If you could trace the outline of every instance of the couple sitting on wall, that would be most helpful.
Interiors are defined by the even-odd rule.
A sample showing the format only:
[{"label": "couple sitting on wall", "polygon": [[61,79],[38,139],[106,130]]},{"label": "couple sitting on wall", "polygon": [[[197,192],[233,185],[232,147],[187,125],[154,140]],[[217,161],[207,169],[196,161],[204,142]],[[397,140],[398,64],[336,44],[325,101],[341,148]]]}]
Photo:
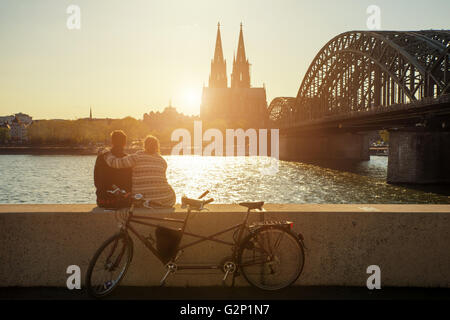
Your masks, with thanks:
[{"label": "couple sitting on wall", "polygon": [[[118,208],[130,206],[131,200],[131,194],[142,194],[147,201],[153,206],[158,207],[172,207],[175,203],[176,198],[174,191],[167,181],[166,176],[167,163],[160,154],[160,149],[159,140],[153,136],[148,136],[144,142],[144,150],[128,155],[124,151],[127,138],[124,132],[120,130],[116,130],[111,133],[111,140],[112,148],[108,149],[100,150],[95,164],[94,175],[94,182],[96,187],[97,205],[103,208]],[[119,196],[115,193],[113,193],[114,189],[124,190],[126,193]]]}]

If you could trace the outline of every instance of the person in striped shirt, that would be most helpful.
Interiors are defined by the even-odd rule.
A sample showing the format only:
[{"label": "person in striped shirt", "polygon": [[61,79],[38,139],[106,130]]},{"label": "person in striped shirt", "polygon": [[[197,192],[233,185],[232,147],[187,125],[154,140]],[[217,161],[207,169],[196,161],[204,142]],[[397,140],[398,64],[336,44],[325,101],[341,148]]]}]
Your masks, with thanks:
[{"label": "person in striped shirt", "polygon": [[122,157],[118,157],[109,151],[104,152],[104,160],[111,168],[132,168],[132,194],[142,194],[145,200],[149,201],[151,205],[162,207],[171,207],[175,204],[176,198],[175,192],[168,182],[166,176],[167,164],[165,160],[160,154],[160,146],[159,141],[156,137],[149,135],[144,142],[144,150]]}]

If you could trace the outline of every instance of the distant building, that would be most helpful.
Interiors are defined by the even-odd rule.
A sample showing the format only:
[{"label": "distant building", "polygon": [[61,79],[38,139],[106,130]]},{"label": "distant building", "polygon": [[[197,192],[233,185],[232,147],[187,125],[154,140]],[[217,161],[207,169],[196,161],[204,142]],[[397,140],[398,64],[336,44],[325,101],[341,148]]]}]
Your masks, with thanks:
[{"label": "distant building", "polygon": [[[105,121],[109,123],[112,119],[110,118],[94,118],[93,116],[92,107],[90,107],[89,113],[89,117],[81,118],[76,119],[79,120],[86,120],[100,122],[105,122]],[[54,120],[61,120],[59,119],[51,119]]]},{"label": "distant building", "polygon": [[27,124],[23,122],[16,116],[13,120],[10,125],[10,137],[12,142],[19,143],[23,143],[27,141],[28,141],[27,134]]},{"label": "distant building", "polygon": [[10,128],[8,124],[6,123],[0,123],[0,144],[3,144],[8,142],[9,140]]},{"label": "distant building", "polygon": [[202,119],[208,120],[217,119],[222,119],[234,121],[239,120],[244,120],[250,125],[259,126],[263,126],[268,116],[267,107],[266,92],[265,87],[252,88],[250,78],[250,64],[246,56],[243,35],[242,25],[241,23],[237,53],[233,60],[233,70],[231,76],[231,87],[227,87],[228,83],[226,71],[226,62],[223,56],[223,53],[220,30],[220,24],[218,24],[216,43],[214,57],[211,63],[211,70],[208,87],[203,88],[201,108],[200,114]]},{"label": "distant building", "polygon": [[13,115],[9,116],[1,116],[0,119],[0,125],[6,124],[10,124],[15,117],[16,116]]},{"label": "distant building", "polygon": [[188,116],[178,112],[176,108],[172,106],[171,100],[168,106],[166,106],[162,112],[157,111],[157,112],[152,111],[148,113],[144,113],[143,118],[143,122],[148,125],[152,130],[161,131],[167,130],[167,128],[174,128],[178,127],[183,126],[183,123],[190,122],[194,120],[199,120],[198,116]]},{"label": "distant building", "polygon": [[31,116],[28,115],[23,113],[17,113],[16,115],[15,113],[15,118],[19,119],[24,125],[30,125],[32,122],[33,121]]},{"label": "distant building", "polygon": [[31,119],[33,118],[28,115],[23,113],[16,113],[18,114],[7,116],[1,116],[0,119],[0,124],[6,124],[4,123],[11,125],[14,119],[17,118],[24,124],[27,125],[31,124],[33,120]]},{"label": "distant building", "polygon": [[9,140],[14,143],[22,143],[28,141],[27,134],[27,127],[33,122],[32,117],[26,114],[22,113],[16,113],[15,115],[5,116],[0,117],[0,127],[5,128],[9,130]]}]

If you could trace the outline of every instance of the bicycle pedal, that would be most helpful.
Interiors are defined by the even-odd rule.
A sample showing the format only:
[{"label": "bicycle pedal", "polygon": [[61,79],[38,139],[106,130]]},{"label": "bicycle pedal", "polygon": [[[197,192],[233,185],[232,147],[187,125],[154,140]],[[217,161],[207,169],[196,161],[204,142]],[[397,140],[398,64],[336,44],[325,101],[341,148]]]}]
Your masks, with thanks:
[{"label": "bicycle pedal", "polygon": [[163,286],[165,284],[166,280],[171,273],[175,273],[177,270],[177,265],[175,263],[171,262],[166,265],[167,270],[160,282],[160,286]]},{"label": "bicycle pedal", "polygon": [[170,274],[170,270],[168,270],[163,277],[160,282],[160,287],[164,286],[166,282],[166,280],[169,274]]},{"label": "bicycle pedal", "polygon": [[225,285],[225,282],[227,278],[230,271],[231,270],[227,270],[222,280],[222,281]]}]

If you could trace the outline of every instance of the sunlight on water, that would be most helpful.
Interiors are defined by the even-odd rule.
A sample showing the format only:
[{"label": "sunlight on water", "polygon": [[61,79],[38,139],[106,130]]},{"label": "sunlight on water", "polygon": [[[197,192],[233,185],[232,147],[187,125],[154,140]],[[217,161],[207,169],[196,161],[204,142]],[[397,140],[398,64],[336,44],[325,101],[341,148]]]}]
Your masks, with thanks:
[{"label": "sunlight on water", "polygon": [[[267,161],[257,157],[210,157],[188,156],[165,156],[168,163],[167,176],[177,195],[177,203],[183,194],[192,197],[198,197],[204,190],[211,190],[210,196],[215,198],[215,203],[231,203],[241,201],[250,201],[263,200],[270,203],[450,203],[450,197],[385,183],[387,157],[372,157],[370,161],[347,165],[344,172],[308,164],[282,161],[278,161],[278,173],[274,175],[262,175],[260,169],[267,167]],[[93,184],[93,168],[96,156],[42,156],[20,155],[1,155],[0,160],[0,203],[95,203],[95,188]]]}]

